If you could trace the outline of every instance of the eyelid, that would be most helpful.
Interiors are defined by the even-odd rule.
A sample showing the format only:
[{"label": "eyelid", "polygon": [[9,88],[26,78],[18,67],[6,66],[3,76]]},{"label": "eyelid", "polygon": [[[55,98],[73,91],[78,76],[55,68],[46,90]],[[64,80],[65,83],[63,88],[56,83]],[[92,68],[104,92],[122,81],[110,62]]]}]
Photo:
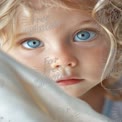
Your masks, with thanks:
[{"label": "eyelid", "polygon": [[43,42],[39,39],[34,37],[26,37],[28,38],[24,38],[18,42],[20,42],[20,44],[22,44],[27,41],[32,39],[35,40],[40,40],[38,41]]},{"label": "eyelid", "polygon": [[[27,50],[38,49],[36,48],[27,48],[22,45],[25,43],[27,43],[27,41],[32,40],[37,40],[41,42],[39,43],[43,43],[41,40],[35,37],[28,37],[24,38],[19,41],[18,40],[18,45]],[[41,44],[44,46],[39,46],[38,48],[41,47],[45,46],[43,45],[45,44]]]},{"label": "eyelid", "polygon": [[79,32],[84,31],[90,31],[95,33],[95,36],[93,40],[98,37],[98,36],[100,33],[100,31],[98,29],[94,28],[81,28],[83,29],[79,29],[72,35],[73,41],[74,39],[74,38]]},{"label": "eyelid", "polygon": [[74,31],[73,37],[78,33],[82,31],[91,31],[96,33],[96,35],[100,33],[101,32],[97,29],[93,28],[84,28],[80,29],[75,32]]}]

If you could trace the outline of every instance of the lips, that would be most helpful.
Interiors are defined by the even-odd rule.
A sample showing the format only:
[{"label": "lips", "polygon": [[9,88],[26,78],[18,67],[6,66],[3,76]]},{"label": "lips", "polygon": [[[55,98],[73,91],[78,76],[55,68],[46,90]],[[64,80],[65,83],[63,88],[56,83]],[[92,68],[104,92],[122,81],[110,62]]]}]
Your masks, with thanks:
[{"label": "lips", "polygon": [[67,79],[59,80],[55,83],[59,83],[58,84],[63,86],[76,84],[82,82],[84,80],[82,79],[78,79],[70,78],[72,79]]}]

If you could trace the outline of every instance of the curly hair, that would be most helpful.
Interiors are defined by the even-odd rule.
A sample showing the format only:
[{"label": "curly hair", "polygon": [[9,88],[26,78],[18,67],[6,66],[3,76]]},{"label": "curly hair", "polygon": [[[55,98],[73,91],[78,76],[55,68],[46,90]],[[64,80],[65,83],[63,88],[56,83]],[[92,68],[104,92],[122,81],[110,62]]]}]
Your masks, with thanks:
[{"label": "curly hair", "polygon": [[[122,97],[122,86],[120,82],[121,82],[122,72],[122,5],[121,0],[105,0],[107,1],[101,0],[102,1],[98,2],[94,8],[92,15],[95,16],[97,22],[101,25],[108,34],[111,40],[111,47],[110,54],[108,60],[104,69],[103,75],[102,76],[103,82],[101,82],[102,87],[109,93],[110,93],[112,99],[121,99]],[[104,77],[105,75],[106,79],[104,81]],[[106,81],[107,78],[107,83]]]}]

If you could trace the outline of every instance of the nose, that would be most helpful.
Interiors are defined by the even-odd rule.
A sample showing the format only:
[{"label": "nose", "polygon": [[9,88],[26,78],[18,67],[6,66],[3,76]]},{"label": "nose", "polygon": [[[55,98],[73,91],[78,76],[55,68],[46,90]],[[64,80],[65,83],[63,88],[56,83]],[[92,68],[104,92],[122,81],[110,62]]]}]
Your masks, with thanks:
[{"label": "nose", "polygon": [[67,67],[72,67],[72,68],[76,66],[77,62],[76,62],[75,58],[71,57],[73,58],[69,57],[70,58],[66,57],[59,57],[59,61],[58,59],[57,62],[51,64],[51,67],[54,68]]},{"label": "nose", "polygon": [[76,55],[75,57],[71,52],[72,51],[68,51],[67,49],[64,49],[56,51],[56,53],[53,53],[54,60],[55,58],[56,60],[51,63],[51,68],[54,69],[64,67],[62,68],[68,67],[72,68],[77,66],[78,62],[77,57],[76,59]]}]

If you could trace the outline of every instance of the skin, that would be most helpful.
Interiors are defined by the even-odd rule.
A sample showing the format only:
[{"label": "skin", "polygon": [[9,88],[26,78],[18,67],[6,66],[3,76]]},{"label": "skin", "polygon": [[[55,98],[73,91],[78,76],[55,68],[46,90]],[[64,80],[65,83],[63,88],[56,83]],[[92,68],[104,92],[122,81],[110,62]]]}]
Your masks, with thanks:
[{"label": "skin", "polygon": [[[19,14],[17,18],[17,23],[18,27],[16,31],[15,36],[14,44],[11,50],[7,53],[9,54],[20,62],[24,64],[37,71],[46,75],[56,83],[58,79],[69,76],[74,76],[78,78],[83,79],[83,82],[71,85],[66,86],[62,86],[58,84],[58,86],[62,89],[68,94],[74,97],[77,97],[86,101],[96,110],[100,112],[102,104],[100,101],[103,101],[104,91],[97,85],[101,82],[100,79],[104,67],[108,57],[109,51],[110,46],[108,37],[102,29],[95,21],[91,16],[91,14],[86,11],[68,11],[61,9],[56,8],[50,9],[47,14],[47,10],[43,8],[41,11],[33,14],[32,21],[29,16],[26,12],[22,11]],[[88,41],[73,41],[73,37],[81,30],[91,31],[95,33],[94,37]],[[39,39],[43,45],[34,49],[29,49],[22,45],[31,38]],[[36,26],[42,28],[42,30],[37,30],[31,29]],[[7,42],[2,49],[5,50],[8,48]],[[96,103],[92,100],[96,99]],[[21,10],[21,6],[18,10],[19,11]],[[99,106],[95,106],[95,104],[98,105]]]}]

